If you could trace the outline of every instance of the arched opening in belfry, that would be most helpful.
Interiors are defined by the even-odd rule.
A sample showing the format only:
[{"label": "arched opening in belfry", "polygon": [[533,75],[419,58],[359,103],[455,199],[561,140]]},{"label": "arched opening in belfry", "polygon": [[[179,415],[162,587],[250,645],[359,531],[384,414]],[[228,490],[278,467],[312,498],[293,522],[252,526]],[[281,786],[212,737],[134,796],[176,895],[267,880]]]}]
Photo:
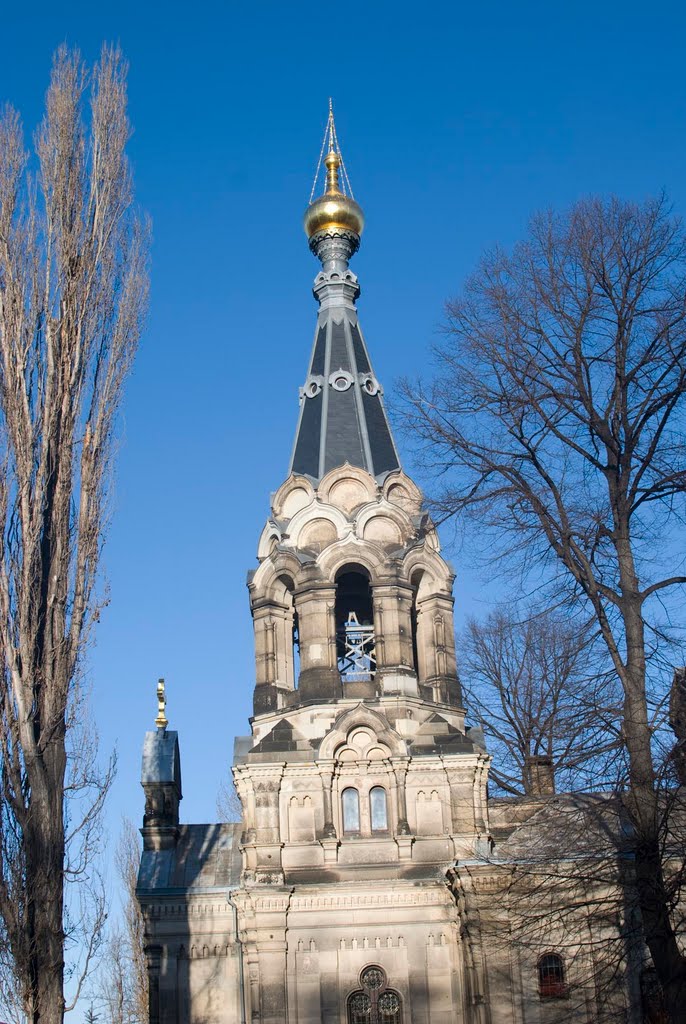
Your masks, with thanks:
[{"label": "arched opening in belfry", "polygon": [[373,601],[370,579],[366,570],[359,566],[347,566],[338,573],[336,580],[335,620],[338,669],[343,682],[366,681],[373,679],[376,668]]},{"label": "arched opening in belfry", "polygon": [[287,576],[281,576],[280,581],[284,588],[284,608],[285,612],[283,636],[283,658],[285,665],[285,675],[287,686],[293,689],[297,689],[300,669],[300,652],[298,615],[295,603],[294,592],[294,582]]},{"label": "arched opening in belfry", "polygon": [[426,590],[426,574],[423,569],[418,569],[412,574],[410,582],[413,588],[413,595],[411,611],[412,649],[414,666],[419,684],[427,679],[427,656],[426,646],[428,639],[426,635],[426,622],[422,620],[421,607],[422,598]]},{"label": "arched opening in belfry", "polygon": [[292,651],[293,665],[294,687],[297,689],[300,670],[300,640],[298,618],[297,610],[294,609],[293,617],[292,640]]}]

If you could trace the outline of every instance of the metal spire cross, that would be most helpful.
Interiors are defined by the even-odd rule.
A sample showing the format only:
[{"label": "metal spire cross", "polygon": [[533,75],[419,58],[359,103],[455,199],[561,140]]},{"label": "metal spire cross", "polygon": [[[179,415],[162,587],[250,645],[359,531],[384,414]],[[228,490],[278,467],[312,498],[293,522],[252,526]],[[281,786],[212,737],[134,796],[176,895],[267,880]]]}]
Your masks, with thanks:
[{"label": "metal spire cross", "polygon": [[166,729],[168,722],[165,711],[166,707],[165,682],[164,678],[159,678],[157,685],[158,715],[155,720],[155,724],[158,729]]},{"label": "metal spire cross", "polygon": [[329,97],[329,111],[318,162],[309,199],[309,204],[313,202],[325,151],[336,153],[339,157],[342,174],[342,193],[354,200],[354,194],[352,190],[342,154],[336,130],[333,109],[332,98]]}]

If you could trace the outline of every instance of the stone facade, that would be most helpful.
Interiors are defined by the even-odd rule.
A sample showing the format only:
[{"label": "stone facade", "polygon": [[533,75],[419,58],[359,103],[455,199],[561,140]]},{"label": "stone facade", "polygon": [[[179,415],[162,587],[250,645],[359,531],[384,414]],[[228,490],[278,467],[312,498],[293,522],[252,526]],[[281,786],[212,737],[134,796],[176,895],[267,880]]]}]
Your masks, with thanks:
[{"label": "stone facade", "polygon": [[641,1020],[640,951],[629,940],[632,910],[624,885],[621,846],[622,827],[612,802],[555,797],[547,764],[533,764],[540,796],[532,800],[487,802],[488,757],[481,732],[466,726],[454,646],[452,575],[418,488],[402,470],[356,314],[357,280],[347,263],[359,244],[362,212],[336,190],[336,153],[332,148],[326,161],[338,222],[325,224],[326,204],[318,203],[310,245],[323,264],[314,286],[319,309],[311,362],[304,386],[290,474],[275,494],[258,546],[258,567],[248,576],[256,665],[251,735],[236,740],[234,778],[242,809],[241,823],[206,826],[180,824],[181,777],[177,734],[163,726],[146,735],[142,780],[146,797],[139,897],[145,920],[150,989],[150,1024],[411,1024],[544,1024],[568,1020]]}]

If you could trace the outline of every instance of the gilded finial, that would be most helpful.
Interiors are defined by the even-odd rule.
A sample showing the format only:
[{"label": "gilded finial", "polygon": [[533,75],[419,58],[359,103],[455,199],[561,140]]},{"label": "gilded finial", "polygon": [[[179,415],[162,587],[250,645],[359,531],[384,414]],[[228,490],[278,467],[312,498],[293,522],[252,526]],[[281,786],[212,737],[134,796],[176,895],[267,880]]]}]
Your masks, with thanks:
[{"label": "gilded finial", "polygon": [[158,713],[154,723],[158,729],[166,729],[168,722],[165,712],[166,705],[165,686],[165,680],[161,677],[158,681],[157,686]]},{"label": "gilded finial", "polygon": [[329,137],[329,152],[333,152],[334,150],[335,127],[332,101],[332,97],[329,97],[329,113],[327,129]]},{"label": "gilded finial", "polygon": [[[310,196],[310,202],[305,214],[304,222],[305,230],[310,240],[322,232],[332,231],[350,231],[357,239],[352,252],[356,251],[364,224],[363,214],[359,205],[355,202],[343,159],[335,125],[332,98],[329,98],[328,116],[318,164]],[[324,193],[315,198],[322,162],[326,169]]]}]

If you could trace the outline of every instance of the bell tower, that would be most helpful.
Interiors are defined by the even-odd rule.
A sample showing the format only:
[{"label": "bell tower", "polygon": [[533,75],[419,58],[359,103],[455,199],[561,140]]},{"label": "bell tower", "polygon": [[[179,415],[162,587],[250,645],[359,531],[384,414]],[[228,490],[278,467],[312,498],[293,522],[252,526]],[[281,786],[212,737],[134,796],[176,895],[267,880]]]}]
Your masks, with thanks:
[{"label": "bell tower", "polygon": [[486,784],[488,760],[481,736],[466,729],[455,656],[451,567],[442,557],[436,531],[415,484],[403,471],[357,313],[359,283],[349,264],[360,244],[365,218],[352,194],[330,110],[322,151],[325,175],[324,193],[310,201],[303,220],[311,251],[322,265],[313,285],[318,308],[312,352],[300,396],[299,415],[289,474],[272,497],[270,514],[258,544],[258,566],[248,577],[256,660],[252,736],[239,744],[233,773],[243,808],[241,885],[234,895],[250,986],[247,999],[261,1021],[377,1020],[451,1022],[460,1018],[464,987],[457,910],[443,879],[457,857],[471,857],[488,843]]},{"label": "bell tower", "polygon": [[254,623],[257,667],[254,706],[256,716],[309,702],[397,695],[412,696],[460,710],[461,696],[455,663],[451,569],[440,556],[438,539],[417,487],[403,472],[383,404],[383,390],[373,370],[355,304],[361,288],[348,263],[359,247],[364,223],[362,211],[341,179],[347,181],[331,114],[326,136],[326,192],[309,204],[304,218],[310,249],[323,265],[313,284],[319,308],[312,353],[300,398],[300,410],[289,475],[273,497],[271,514],[258,546],[259,568],[249,580]]}]

